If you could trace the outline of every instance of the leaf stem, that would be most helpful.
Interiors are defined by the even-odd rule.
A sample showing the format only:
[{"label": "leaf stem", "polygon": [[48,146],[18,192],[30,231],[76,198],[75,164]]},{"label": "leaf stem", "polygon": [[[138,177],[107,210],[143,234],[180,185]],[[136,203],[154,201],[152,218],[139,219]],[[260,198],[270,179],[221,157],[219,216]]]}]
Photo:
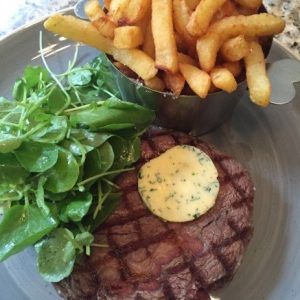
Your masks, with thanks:
[{"label": "leaf stem", "polygon": [[84,185],[92,181],[96,180],[100,178],[102,178],[108,175],[112,175],[117,174],[128,171],[131,171],[135,169],[134,167],[130,168],[122,169],[110,171],[93,176],[82,181],[77,184],[79,186]]},{"label": "leaf stem", "polygon": [[91,245],[92,247],[103,248],[107,248],[110,246],[106,244],[100,244],[92,243]]},{"label": "leaf stem", "polygon": [[58,112],[57,113],[58,115],[66,109],[70,105],[71,99],[69,95],[66,91],[62,84],[58,79],[56,76],[49,67],[44,55],[43,46],[42,35],[42,31],[40,31],[39,42],[40,51],[41,55],[41,58],[45,67],[53,79],[57,84],[66,97],[66,101],[67,99],[65,106]]},{"label": "leaf stem", "polygon": [[106,200],[110,193],[110,191],[108,191],[102,198],[102,195],[100,195],[97,206],[95,210],[93,215],[93,219],[97,219],[96,218],[98,214],[101,209],[104,202]]},{"label": "leaf stem", "polygon": [[120,187],[111,181],[106,179],[107,178],[102,178],[101,180],[105,182],[113,187],[114,187],[119,190],[120,188]]},{"label": "leaf stem", "polygon": [[[71,113],[75,111],[82,110],[90,107],[91,105],[92,104],[88,104],[84,105],[73,108],[65,110],[64,109],[64,113]],[[106,101],[99,101],[95,103],[98,105],[100,105],[104,103]]]}]

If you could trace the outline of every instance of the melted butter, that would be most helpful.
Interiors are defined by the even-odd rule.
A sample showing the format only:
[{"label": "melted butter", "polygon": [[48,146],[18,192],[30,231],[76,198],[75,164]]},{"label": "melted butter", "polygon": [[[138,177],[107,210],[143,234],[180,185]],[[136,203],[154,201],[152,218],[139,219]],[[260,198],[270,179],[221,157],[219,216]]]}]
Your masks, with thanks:
[{"label": "melted butter", "polygon": [[191,221],[207,212],[215,203],[219,190],[218,172],[210,157],[196,147],[184,145],[174,147],[164,153],[156,158],[143,165],[139,173],[138,188],[141,196],[145,204],[154,214],[167,221],[180,222]]}]

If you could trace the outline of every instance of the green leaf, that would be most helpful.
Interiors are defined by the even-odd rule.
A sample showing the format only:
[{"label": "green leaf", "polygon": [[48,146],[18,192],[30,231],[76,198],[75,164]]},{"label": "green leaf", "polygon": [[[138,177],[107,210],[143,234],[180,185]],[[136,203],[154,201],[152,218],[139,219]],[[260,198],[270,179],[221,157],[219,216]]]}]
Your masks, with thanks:
[{"label": "green leaf", "polygon": [[77,140],[82,144],[96,148],[100,146],[104,143],[111,137],[114,135],[110,134],[104,133],[91,132],[87,130],[83,129],[72,129],[71,132],[71,137],[73,137]]},{"label": "green leaf", "polygon": [[55,201],[59,202],[63,200],[67,197],[68,193],[67,192],[59,193],[53,193],[49,191],[46,191],[45,194],[45,198],[51,200],[51,201]]},{"label": "green leaf", "polygon": [[0,203],[3,202],[7,202],[18,201],[22,199],[23,197],[23,195],[22,190],[19,191],[17,186],[11,185],[9,185],[4,182],[5,183],[1,182],[3,183],[0,183]]},{"label": "green leaf", "polygon": [[10,206],[10,202],[3,202],[5,203],[1,203],[0,206],[0,214],[4,214],[9,210]]},{"label": "green leaf", "polygon": [[8,185],[10,185],[14,187],[18,185],[22,185],[29,174],[19,163],[16,159],[15,155],[11,153],[3,154],[0,153],[0,183]]},{"label": "green leaf", "polygon": [[57,143],[61,141],[65,138],[68,128],[68,122],[67,117],[63,116],[52,116],[47,127],[43,128],[33,135],[31,137],[32,140],[43,143]]},{"label": "green leaf", "polygon": [[96,84],[100,86],[103,90],[105,89],[109,91],[117,97],[120,97],[120,93],[114,76],[112,72],[111,73],[111,68],[110,64],[111,64],[108,59],[104,54],[101,54],[93,60],[90,64],[90,67],[94,68],[94,76],[97,80],[96,79]]},{"label": "green leaf", "polygon": [[49,96],[48,100],[48,104],[49,112],[54,114],[60,111],[65,107],[66,103],[66,96],[59,87],[55,87]]},{"label": "green leaf", "polygon": [[48,179],[45,185],[45,189],[51,192],[56,193],[60,193],[65,192],[73,188],[79,176],[79,167],[77,162],[73,155],[68,151],[62,148],[60,148],[58,155],[58,159],[56,164],[49,170],[47,172]]},{"label": "green leaf", "polygon": [[70,140],[64,140],[60,145],[64,148],[72,153],[73,155],[78,156],[82,156],[82,155],[87,153],[93,150],[95,148],[81,144],[76,144],[78,143],[73,142]]},{"label": "green leaf", "polygon": [[44,236],[54,229],[58,225],[57,220],[50,215],[46,216],[42,213],[40,209],[34,206],[27,206],[17,205],[10,208],[6,213],[0,226],[0,261],[4,260],[10,256],[19,252],[29,246],[34,244]]},{"label": "green leaf", "polygon": [[71,72],[68,76],[68,81],[71,86],[83,86],[89,84],[91,81],[92,75],[91,71],[85,69],[79,68]]},{"label": "green leaf", "polygon": [[20,79],[16,81],[13,88],[13,98],[18,101],[22,101],[27,95],[26,83],[21,79]]},{"label": "green leaf", "polygon": [[146,127],[153,121],[154,117],[153,111],[135,104],[122,101],[115,99],[109,99],[103,103],[103,105],[95,108],[93,107],[87,108],[87,109],[75,112],[70,116],[70,121],[72,126],[88,126],[92,130],[104,130],[106,126],[119,126],[118,129],[122,129],[131,127],[135,127],[139,130]]},{"label": "green leaf", "polygon": [[86,179],[90,177],[94,176],[98,174],[103,173],[110,169],[114,161],[114,154],[113,149],[109,143],[105,142],[101,147],[90,152],[87,155],[84,167],[84,178]]},{"label": "green leaf", "polygon": [[49,144],[33,142],[24,142],[20,148],[14,152],[19,162],[27,171],[32,172],[43,172],[49,169],[55,165],[57,161],[58,157],[59,147],[53,144]]},{"label": "green leaf", "polygon": [[0,116],[6,115],[6,114],[10,112],[18,105],[16,101],[5,99],[7,98],[1,97],[0,98]]},{"label": "green leaf", "polygon": [[48,71],[40,66],[28,66],[25,68],[24,75],[24,79],[28,88],[32,88],[36,86],[37,86],[40,81],[41,80],[45,82],[48,82],[49,80],[49,76]]},{"label": "green leaf", "polygon": [[113,137],[109,140],[113,148],[113,150],[115,154],[115,160],[113,165],[113,169],[120,169],[130,165],[137,161],[140,157],[140,139],[137,137],[134,138],[129,140],[125,140],[124,138],[118,137]]},{"label": "green leaf", "polygon": [[68,203],[64,206],[63,206],[60,214],[60,218],[63,222],[67,223],[71,221],[76,222],[78,222],[82,220],[82,219],[87,213],[92,203],[93,198],[92,194],[88,193],[78,193],[74,198],[68,199],[69,203]]},{"label": "green leaf", "polygon": [[70,275],[73,269],[75,261],[76,250],[73,243],[74,237],[72,233],[68,229],[62,228],[58,228],[45,240],[36,246],[37,253],[38,255],[37,260],[37,264],[39,272],[44,279],[49,282],[58,282]]},{"label": "green leaf", "polygon": [[84,233],[80,233],[76,235],[75,239],[77,243],[77,245],[82,246],[80,247],[87,246],[91,245],[94,239],[93,235],[91,233],[87,232],[82,232]]},{"label": "green leaf", "polygon": [[14,136],[14,135],[8,133],[4,133],[0,132],[0,153],[7,153],[19,148],[22,143],[22,138]]},{"label": "green leaf", "polygon": [[103,173],[109,170],[113,164],[114,162],[115,157],[113,149],[110,143],[109,142],[105,142],[103,145],[98,148],[100,155],[101,162],[100,160],[101,173],[102,171]]},{"label": "green leaf", "polygon": [[37,191],[36,192],[36,200],[38,207],[42,210],[45,215],[49,215],[50,211],[48,207],[45,202],[44,192],[44,188],[43,187],[47,179],[47,178],[43,176],[39,178]]}]

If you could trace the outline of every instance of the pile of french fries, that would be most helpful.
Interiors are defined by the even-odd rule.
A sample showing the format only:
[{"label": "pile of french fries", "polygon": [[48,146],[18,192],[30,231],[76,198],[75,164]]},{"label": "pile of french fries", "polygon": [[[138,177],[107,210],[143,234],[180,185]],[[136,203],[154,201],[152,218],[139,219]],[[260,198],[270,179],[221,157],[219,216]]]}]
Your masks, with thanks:
[{"label": "pile of french fries", "polygon": [[258,105],[265,106],[269,105],[271,90],[270,83],[266,73],[265,57],[259,39],[263,36],[272,36],[283,31],[286,23],[280,18],[266,13],[257,13],[262,4],[262,0],[105,0],[102,8],[98,0],[88,0],[85,6],[85,11],[90,21],[81,20],[71,16],[56,15],[49,18],[45,23],[45,29],[70,39],[81,42],[98,49],[112,56],[117,67],[122,70],[127,69],[143,81],[146,86],[159,91],[170,91],[177,95],[185,93],[187,85],[195,94],[204,99],[209,93],[221,90],[231,93],[236,90],[241,73],[245,71],[251,100]]}]

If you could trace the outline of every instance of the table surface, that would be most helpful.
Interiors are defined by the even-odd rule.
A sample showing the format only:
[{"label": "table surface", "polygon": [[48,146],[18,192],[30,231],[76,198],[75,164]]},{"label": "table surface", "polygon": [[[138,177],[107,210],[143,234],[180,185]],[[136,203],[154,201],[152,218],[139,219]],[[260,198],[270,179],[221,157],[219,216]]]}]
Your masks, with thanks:
[{"label": "table surface", "polygon": [[[77,1],[73,0],[10,0],[5,2],[5,9],[0,10],[0,39],[9,34],[17,28],[44,16],[68,7],[72,7]],[[285,31],[280,35],[277,38],[287,47],[300,59],[300,0],[263,0],[269,12],[282,17],[286,20],[287,25]]]}]

